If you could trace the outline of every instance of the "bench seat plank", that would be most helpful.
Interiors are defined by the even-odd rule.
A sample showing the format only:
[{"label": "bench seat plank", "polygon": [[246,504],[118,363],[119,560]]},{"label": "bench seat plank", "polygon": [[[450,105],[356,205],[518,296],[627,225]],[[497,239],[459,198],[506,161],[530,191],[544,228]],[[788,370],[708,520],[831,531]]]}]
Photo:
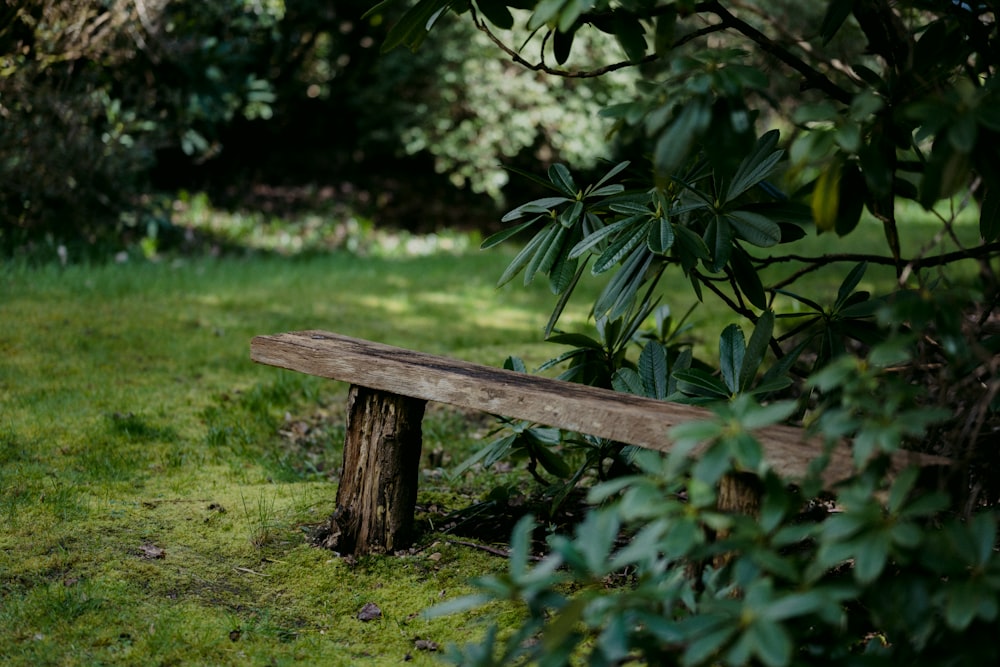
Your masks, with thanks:
[{"label": "bench seat plank", "polygon": [[[400,395],[472,409],[597,436],[665,452],[672,448],[667,430],[680,423],[711,418],[714,414],[705,408],[663,401],[432,355],[324,331],[303,331],[255,337],[251,344],[251,358],[257,362]],[[818,439],[807,439],[802,429],[777,424],[757,431],[767,460],[777,472],[794,479],[803,477],[811,460],[822,450]],[[835,449],[823,480],[829,485],[852,474],[852,457],[845,446]],[[925,465],[943,463],[941,458],[900,451],[894,460],[895,468],[912,462]]]}]

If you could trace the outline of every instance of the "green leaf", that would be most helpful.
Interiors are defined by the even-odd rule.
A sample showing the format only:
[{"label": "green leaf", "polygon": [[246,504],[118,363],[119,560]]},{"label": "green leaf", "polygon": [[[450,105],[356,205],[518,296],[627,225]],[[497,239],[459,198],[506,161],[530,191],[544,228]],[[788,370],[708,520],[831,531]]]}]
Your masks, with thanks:
[{"label": "green leaf", "polygon": [[586,198],[598,197],[606,197],[623,192],[625,188],[623,184],[609,184],[593,190],[587,193]]},{"label": "green leaf", "polygon": [[940,199],[951,197],[968,184],[970,168],[970,159],[968,154],[953,149],[951,145],[937,137],[921,183],[920,203],[926,208],[930,208]]},{"label": "green leaf", "polygon": [[585,209],[584,205],[582,201],[577,200],[572,203],[572,205],[562,210],[557,218],[560,224],[565,227],[572,227],[577,223],[583,214]]},{"label": "green leaf", "polygon": [[512,29],[514,22],[513,17],[506,4],[503,0],[476,0],[476,4],[483,15],[492,23],[499,28],[506,30]]},{"label": "green leaf", "polygon": [[645,395],[661,400],[666,399],[669,369],[666,349],[659,343],[651,340],[643,349],[639,357],[638,367],[642,385],[646,390]]},{"label": "green leaf", "polygon": [[627,393],[632,395],[641,396],[645,395],[643,383],[639,375],[634,369],[628,368],[621,368],[616,371],[612,377],[612,387],[617,391],[621,393]]},{"label": "green leaf", "polygon": [[742,427],[748,430],[754,430],[775,424],[783,422],[789,418],[797,409],[797,404],[793,401],[781,401],[762,406],[757,406],[741,418]]},{"label": "green leaf", "polygon": [[[768,75],[759,68],[754,66],[731,63],[716,72],[723,74],[730,81],[734,82],[739,88],[734,89],[745,88],[761,90],[766,88],[770,82]],[[749,121],[742,121],[745,123]]]},{"label": "green leaf", "polygon": [[712,258],[711,267],[712,272],[718,272],[727,264],[734,246],[732,241],[733,231],[726,217],[714,216],[706,227],[704,243],[711,249]]},{"label": "green leaf", "polygon": [[990,513],[981,513],[974,516],[970,521],[968,527],[971,536],[976,557],[972,564],[981,568],[986,567],[994,555],[994,551],[997,535],[997,528],[996,517]]},{"label": "green leaf", "polygon": [[977,615],[983,590],[974,581],[961,581],[947,588],[947,603],[945,609],[945,618],[948,626],[957,631],[963,631],[968,627]]},{"label": "green leaf", "polygon": [[910,467],[902,471],[897,477],[890,490],[887,508],[892,513],[898,513],[912,490],[919,474],[919,468],[915,467]]},{"label": "green leaf", "polygon": [[547,213],[556,206],[574,200],[559,196],[557,197],[547,197],[534,200],[521,205],[510,211],[501,218],[501,222],[509,222],[521,218],[527,213]]},{"label": "green leaf", "polygon": [[737,285],[753,306],[763,310],[767,308],[767,297],[760,279],[760,275],[752,264],[749,256],[741,247],[734,247],[730,259],[730,266]]},{"label": "green leaf", "polygon": [[384,9],[396,4],[397,4],[398,0],[383,0],[375,4],[362,15],[362,19],[367,19],[380,13]]},{"label": "green leaf", "polygon": [[781,238],[781,230],[777,223],[760,214],[744,210],[737,210],[726,213],[726,217],[741,238],[758,247],[770,247],[780,242]]},{"label": "green leaf", "polygon": [[673,226],[666,217],[660,217],[651,221],[649,228],[647,239],[647,245],[652,253],[662,255],[667,253],[673,245],[675,239]]},{"label": "green leaf", "polygon": [[537,218],[507,229],[492,235],[483,241],[480,247],[481,250],[489,249],[516,235],[525,229],[531,226],[537,222]]},{"label": "green leaf", "polygon": [[575,27],[580,16],[586,11],[592,8],[594,4],[594,0],[569,0],[564,5],[561,12],[557,26],[557,30],[564,32],[571,32]]},{"label": "green leaf", "polygon": [[547,338],[545,342],[549,342],[562,345],[570,345],[576,347],[600,351],[604,350],[601,342],[583,334],[575,333],[561,333]]},{"label": "green leaf", "polygon": [[637,247],[611,279],[599,296],[594,306],[594,313],[596,317],[606,316],[611,319],[619,317],[627,311],[640,287],[644,281],[646,272],[652,263],[653,257],[644,246]]},{"label": "green leaf", "polygon": [[729,397],[729,391],[726,384],[701,369],[692,368],[673,372],[673,376],[677,381],[679,390],[689,394],[725,398]]},{"label": "green leaf", "polygon": [[549,337],[554,329],[561,315],[568,303],[575,289],[586,268],[586,263],[579,263],[570,284],[565,287],[550,316],[543,333],[543,337]]},{"label": "green leaf", "polygon": [[838,117],[838,110],[836,105],[832,102],[828,100],[822,100],[815,103],[804,103],[796,106],[792,114],[793,123],[802,124],[817,122],[831,121]]},{"label": "green leaf", "polygon": [[614,34],[631,62],[640,62],[645,56],[647,46],[645,38],[645,30],[640,21],[634,16],[624,11],[615,11],[612,18]]},{"label": "green leaf", "polygon": [[731,457],[728,444],[717,440],[709,446],[698,458],[692,469],[692,477],[708,486],[715,486],[723,476],[732,469]]},{"label": "green leaf", "polygon": [[686,643],[678,642],[685,647],[681,663],[685,667],[691,667],[704,664],[716,664],[707,660],[721,650],[736,632],[738,626],[734,623],[727,623]]},{"label": "green leaf", "polygon": [[855,95],[851,102],[849,113],[849,117],[854,120],[859,122],[867,120],[871,116],[885,107],[885,100],[873,90],[864,90]]},{"label": "green leaf", "polygon": [[537,249],[525,268],[524,284],[527,285],[531,283],[536,273],[540,271],[545,274],[554,263],[558,254],[562,248],[562,244],[568,232],[566,228],[559,225],[552,225],[542,232],[544,236]]},{"label": "green leaf", "polygon": [[571,474],[571,470],[566,460],[544,443],[532,437],[532,444],[531,451],[535,458],[547,472],[559,478],[563,479],[568,478]]},{"label": "green leaf", "polygon": [[558,611],[554,618],[550,619],[546,624],[541,640],[542,647],[546,654],[550,654],[560,649],[564,642],[572,636],[576,631],[587,605],[587,599],[583,596],[577,596],[569,601],[563,608]]},{"label": "green leaf", "polygon": [[482,462],[487,459],[492,459],[488,465],[484,463],[484,467],[488,467],[497,461],[505,457],[510,450],[517,435],[511,434],[501,438],[494,440],[471,456],[463,461],[450,472],[454,476],[459,476],[476,464]]},{"label": "green leaf", "polygon": [[890,533],[876,529],[867,532],[859,539],[855,543],[857,551],[855,560],[854,573],[856,580],[862,584],[870,584],[880,575],[884,568],[888,559],[890,544]]},{"label": "green leaf", "polygon": [[838,196],[837,214],[835,224],[835,230],[838,236],[845,236],[856,228],[861,218],[867,193],[867,186],[864,178],[857,164],[851,160],[842,167]]},{"label": "green leaf", "polygon": [[654,50],[657,55],[662,56],[666,54],[673,46],[675,38],[676,28],[678,13],[676,4],[672,4],[664,8],[664,11],[656,19],[654,38]]},{"label": "green leaf", "polygon": [[590,234],[584,238],[571,249],[568,257],[573,258],[579,257],[608,238],[612,237],[625,229],[641,220],[643,216],[631,216],[606,226]]},{"label": "green leaf", "polygon": [[709,256],[709,251],[704,239],[687,227],[682,225],[676,225],[674,229],[676,234],[676,240],[674,248],[674,252],[677,256],[686,272],[695,266],[699,260],[707,259]]},{"label": "green leaf", "polygon": [[522,373],[528,373],[524,362],[520,357],[508,356],[505,360],[503,366],[504,369]]},{"label": "green leaf", "polygon": [[403,44],[414,50],[420,45],[438,16],[451,5],[452,0],[420,0],[411,9],[407,11],[389,31],[381,49],[385,53]]},{"label": "green leaf", "polygon": [[948,128],[947,133],[949,142],[954,149],[960,153],[967,154],[972,152],[975,146],[978,133],[975,115],[972,113],[965,113],[957,118]]},{"label": "green leaf", "polygon": [[559,14],[563,7],[569,0],[542,0],[535,8],[534,12],[530,18],[527,25],[528,29],[533,31],[550,22]]},{"label": "green leaf", "polygon": [[722,333],[720,339],[720,368],[723,379],[730,393],[734,394],[740,391],[739,380],[741,375],[746,348],[744,334],[738,325],[730,324]]},{"label": "green leaf", "polygon": [[753,152],[742,161],[727,190],[725,202],[731,202],[745,192],[767,178],[772,173],[784,154],[784,150],[774,150],[779,135],[777,130],[773,130],[764,134],[759,140]]},{"label": "green leaf", "polygon": [[762,618],[751,624],[749,631],[753,640],[754,651],[763,663],[769,667],[784,667],[790,663],[793,649],[793,643],[788,633],[780,623]]},{"label": "green leaf", "polygon": [[[487,447],[482,459],[482,464],[484,468],[488,469],[498,462],[508,457],[513,448],[517,444],[518,434],[508,434],[510,435],[498,439],[493,442]],[[455,470],[452,475],[457,475],[461,471]]]},{"label": "green leaf", "polygon": [[605,251],[594,263],[592,270],[593,275],[598,275],[606,271],[615,265],[624,257],[631,252],[644,241],[646,234],[645,229],[640,228],[632,230],[627,234],[623,234],[612,242]]},{"label": "green leaf", "polygon": [[576,33],[575,29],[567,32],[556,30],[553,35],[553,51],[557,64],[562,65],[566,63],[569,58]]},{"label": "green leaf", "polygon": [[594,189],[598,189],[612,178],[629,166],[630,162],[631,161],[625,160],[612,167],[601,179],[594,184]]},{"label": "green leaf", "polygon": [[536,526],[533,515],[527,514],[519,520],[512,530],[508,563],[509,572],[513,578],[520,579],[527,571],[531,540],[531,536]]},{"label": "green leaf", "polygon": [[838,290],[838,295],[834,307],[834,311],[839,311],[842,306],[846,303],[862,279],[867,269],[867,262],[861,262],[854,266],[841,284]]},{"label": "green leaf", "polygon": [[820,232],[835,230],[839,207],[840,189],[841,165],[839,161],[833,161],[826,166],[817,180],[812,194],[811,205],[814,221]]},{"label": "green leaf", "polygon": [[571,198],[575,198],[577,193],[577,187],[567,167],[561,163],[555,163],[548,169],[548,175],[551,182],[561,191]]},{"label": "green leaf", "polygon": [[557,258],[555,263],[549,272],[550,282],[550,287],[553,294],[558,295],[562,294],[568,289],[576,284],[576,278],[578,271],[578,260],[574,258],[568,258],[564,249]]},{"label": "green leaf", "polygon": [[429,620],[460,613],[464,613],[480,607],[494,600],[492,595],[481,593],[476,593],[462,596],[448,600],[423,611],[421,617]]},{"label": "green leaf", "polygon": [[648,200],[629,200],[615,201],[609,205],[610,210],[614,212],[630,215],[635,215],[650,216],[652,213]]},{"label": "green leaf", "polygon": [[539,231],[525,246],[515,257],[498,280],[498,286],[502,286],[515,277],[531,260],[543,242],[546,242],[555,226],[549,226]]},{"label": "green leaf", "polygon": [[739,377],[739,390],[745,390],[749,388],[755,378],[758,369],[768,350],[775,320],[773,311],[766,311],[759,318],[748,342]]},{"label": "green leaf", "polygon": [[710,123],[712,110],[702,101],[690,101],[681,111],[673,121],[661,134],[654,147],[654,163],[658,173],[669,176],[679,169],[689,155],[694,144],[701,136]]}]

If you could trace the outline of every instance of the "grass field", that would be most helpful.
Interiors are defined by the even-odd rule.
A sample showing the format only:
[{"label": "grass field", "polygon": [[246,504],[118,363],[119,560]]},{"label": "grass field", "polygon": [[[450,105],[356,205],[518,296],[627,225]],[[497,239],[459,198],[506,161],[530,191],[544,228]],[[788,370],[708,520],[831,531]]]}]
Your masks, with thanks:
[{"label": "grass field", "polygon": [[[443,643],[470,636],[476,620],[426,622],[415,615],[443,597],[462,592],[468,577],[503,566],[499,558],[429,537],[418,553],[397,559],[364,559],[352,567],[307,543],[307,530],[332,512],[339,451],[336,429],[303,434],[311,425],[332,422],[318,413],[343,411],[344,386],[251,364],[247,345],[254,334],[317,327],[498,365],[510,351],[536,348],[548,298],[544,290],[495,290],[493,284],[505,257],[472,254],[404,260],[363,259],[340,254],[309,259],[204,260],[77,267],[9,268],[2,275],[0,362],[0,577],[0,658],[7,664],[279,664],[300,660],[321,664],[397,664],[409,653],[419,665],[431,659],[413,649],[416,636]],[[425,451],[461,456],[475,446],[474,434],[463,416],[436,409],[428,417]],[[421,501],[460,506],[474,502],[476,491],[429,473]],[[384,619],[365,624],[354,617],[368,600],[382,607]]]},{"label": "grass field", "polygon": [[[345,386],[254,365],[247,358],[252,335],[313,327],[499,366],[513,352],[535,365],[560,351],[539,341],[553,298],[545,285],[493,287],[510,254],[469,251],[416,257],[361,257],[344,252],[304,257],[211,258],[69,267],[6,265],[0,275],[0,661],[17,665],[397,664],[410,655],[415,665],[433,663],[433,654],[415,649],[417,638],[440,643],[469,640],[478,630],[477,616],[426,620],[418,614],[436,602],[466,591],[469,577],[504,568],[503,560],[428,530],[412,554],[347,562],[310,545],[307,533],[333,511]],[[438,468],[473,452],[489,422],[435,407],[425,423],[425,462],[419,503],[456,509],[468,505],[497,485],[522,483],[523,474],[451,479]],[[713,337],[729,320],[712,305],[695,315]],[[667,286],[667,299],[679,313],[691,302],[686,285]],[[378,604],[384,617],[365,623],[356,617],[366,601]],[[586,293],[563,324],[579,327],[586,317]],[[860,233],[854,247],[876,247],[880,229]],[[916,222],[908,228],[911,249],[927,236]],[[892,278],[874,271],[865,286],[876,290]],[[835,292],[836,278],[817,276],[819,287]],[[817,252],[828,242],[810,240]]]}]

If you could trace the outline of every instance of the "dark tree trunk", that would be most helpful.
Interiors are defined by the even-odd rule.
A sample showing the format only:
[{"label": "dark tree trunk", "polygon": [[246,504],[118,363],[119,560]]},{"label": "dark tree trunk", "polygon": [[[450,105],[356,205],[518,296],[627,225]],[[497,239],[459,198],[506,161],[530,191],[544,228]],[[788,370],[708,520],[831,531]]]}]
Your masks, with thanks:
[{"label": "dark tree trunk", "polygon": [[343,469],[337,495],[337,511],[331,519],[330,532],[322,544],[343,554],[360,555],[375,553],[391,553],[409,546],[413,537],[414,510],[417,492],[422,431],[421,424],[426,401],[352,385],[349,395]]}]

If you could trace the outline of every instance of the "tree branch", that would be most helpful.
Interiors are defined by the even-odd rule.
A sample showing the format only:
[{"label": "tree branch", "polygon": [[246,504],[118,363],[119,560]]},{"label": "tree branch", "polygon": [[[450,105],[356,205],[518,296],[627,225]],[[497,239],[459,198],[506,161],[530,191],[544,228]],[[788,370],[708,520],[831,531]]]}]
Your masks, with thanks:
[{"label": "tree branch", "polygon": [[[894,267],[898,264],[894,258],[880,255],[853,253],[836,253],[820,256],[784,255],[755,259],[754,262],[760,269],[780,263],[795,262],[807,265],[791,276],[773,285],[770,289],[778,289],[793,282],[802,276],[830,264],[846,262],[857,263],[861,262]],[[924,257],[918,257],[911,260],[902,260],[904,264],[916,270],[940,266],[964,259],[979,259],[1000,252],[1000,241],[988,244],[942,254]]]},{"label": "tree branch", "polygon": [[752,41],[765,52],[773,56],[802,75],[809,86],[819,89],[832,98],[846,105],[850,104],[853,98],[852,94],[835,83],[822,73],[812,67],[757,29],[731,13],[716,0],[709,2],[703,3],[704,10],[715,14],[725,26],[735,30]]},{"label": "tree branch", "polygon": [[[544,62],[532,63],[528,61],[494,34],[482,19],[481,20],[472,8],[474,26],[482,32],[515,63],[532,71],[538,71],[551,75],[566,78],[596,78],[617,70],[658,61],[662,57],[657,54],[650,54],[638,61],[622,61],[604,66],[591,70],[569,70],[551,67]],[[681,37],[674,43],[673,48],[681,46],[700,37],[724,30],[725,26],[718,24],[696,30]]]}]

